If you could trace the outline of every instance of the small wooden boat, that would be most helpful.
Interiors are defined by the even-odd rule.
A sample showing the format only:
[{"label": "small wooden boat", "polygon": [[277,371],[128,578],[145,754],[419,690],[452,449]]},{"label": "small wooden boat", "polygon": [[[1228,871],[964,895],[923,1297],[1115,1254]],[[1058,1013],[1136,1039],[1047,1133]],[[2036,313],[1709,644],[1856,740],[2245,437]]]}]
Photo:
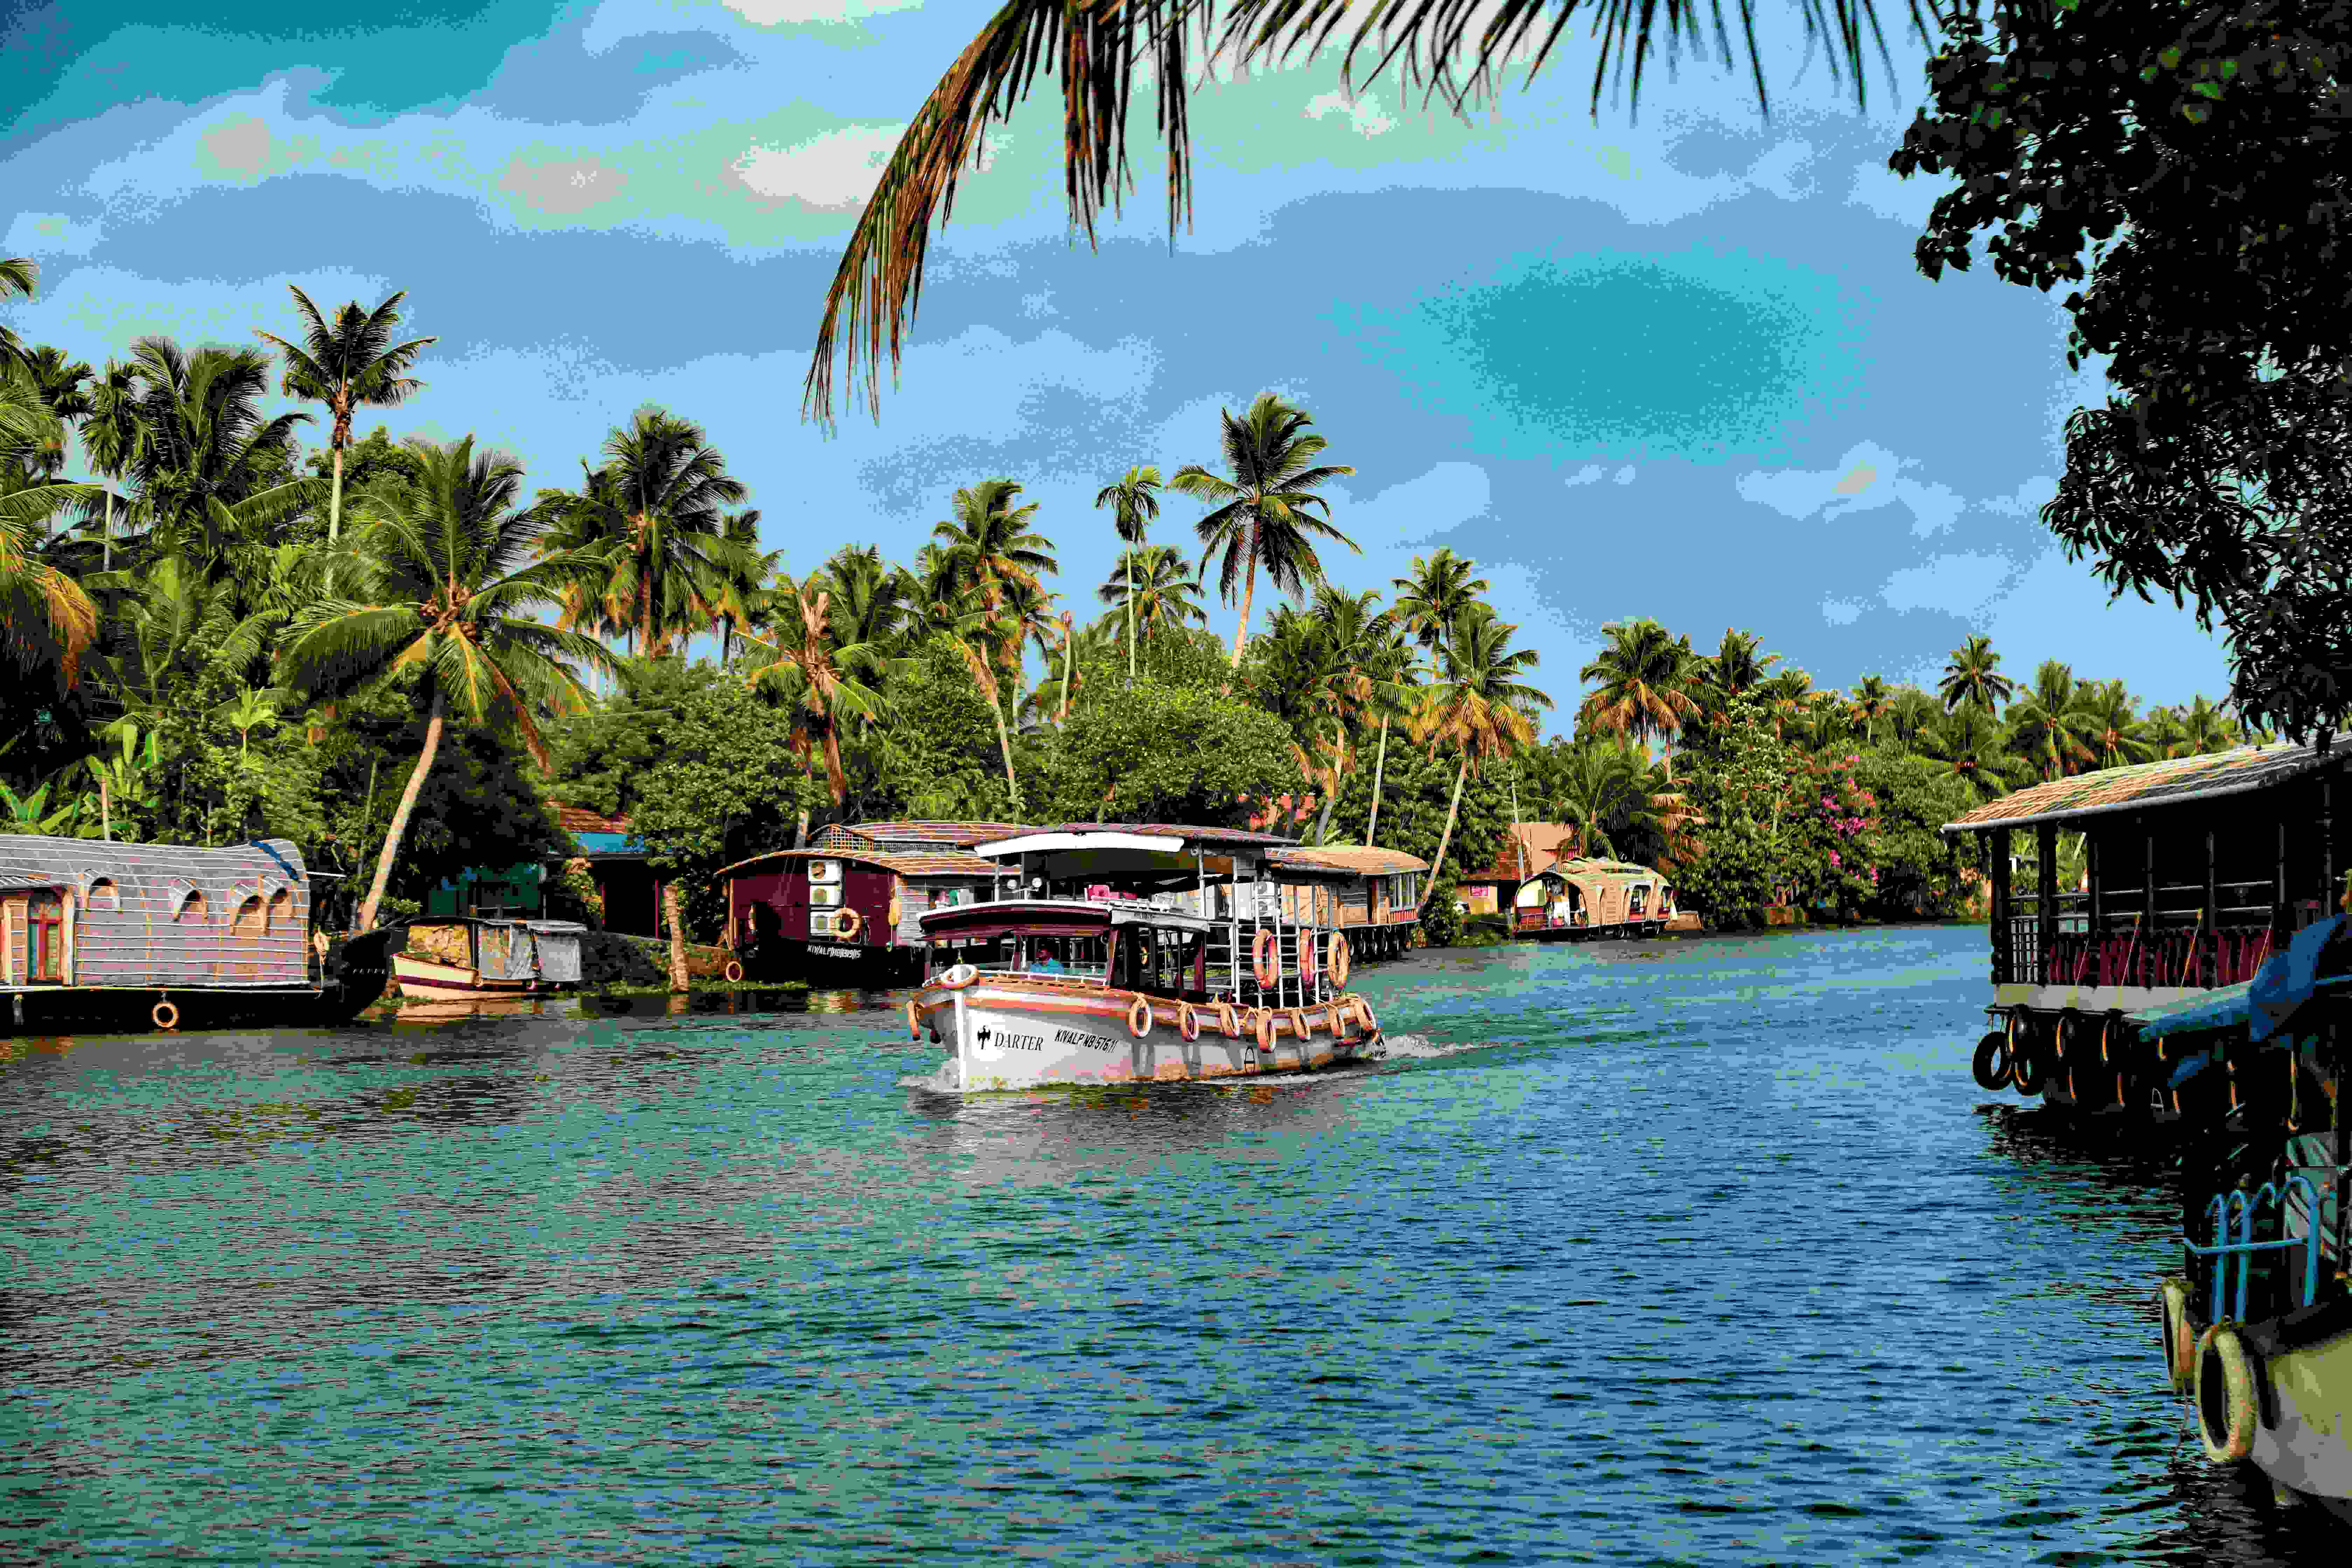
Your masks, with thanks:
[{"label": "small wooden boat", "polygon": [[408,922],[402,950],[391,955],[394,973],[403,994],[414,998],[449,998],[489,994],[520,994],[574,989],[582,978],[580,939],[587,928],[574,922],[479,918],[435,917]]},{"label": "small wooden boat", "polygon": [[1285,900],[1267,866],[1267,851],[1287,841],[1238,830],[1076,825],[980,846],[978,853],[1018,864],[1024,896],[935,910],[920,916],[927,976],[907,1007],[910,1034],[952,1046],[955,1084],[964,1090],[1223,1078],[1325,1067],[1354,1058],[1380,1037],[1370,1003],[1344,989],[1352,961],[1345,933],[1314,921],[1315,900]]}]

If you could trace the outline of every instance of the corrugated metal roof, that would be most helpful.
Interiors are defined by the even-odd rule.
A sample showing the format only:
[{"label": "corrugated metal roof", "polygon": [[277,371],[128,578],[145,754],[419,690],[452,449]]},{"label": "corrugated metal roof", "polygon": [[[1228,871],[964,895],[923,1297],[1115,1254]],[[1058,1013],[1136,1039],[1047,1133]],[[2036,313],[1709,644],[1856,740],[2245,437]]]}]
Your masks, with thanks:
[{"label": "corrugated metal roof", "polygon": [[994,878],[1005,869],[993,861],[963,853],[894,854],[826,847],[767,852],[720,868],[713,876],[722,879],[770,862],[816,859],[845,859],[880,867],[901,876]]},{"label": "corrugated metal roof", "polygon": [[627,818],[606,816],[583,808],[551,801],[559,826],[566,832],[576,834],[586,832],[614,834],[627,834],[632,827]]},{"label": "corrugated metal roof", "polygon": [[962,847],[1029,831],[1025,825],[997,822],[952,821],[901,821],[887,820],[836,826],[826,830],[828,834],[837,831],[859,836],[878,844],[907,842],[943,844]]},{"label": "corrugated metal roof", "polygon": [[1383,875],[1428,870],[1428,862],[1393,849],[1341,846],[1323,846],[1277,849],[1269,854],[1268,860],[1278,867],[1306,867],[1348,871],[1364,875]]},{"label": "corrugated metal roof", "polygon": [[1241,829],[1180,825],[1109,822],[1074,822],[1021,829],[1017,832],[1104,833],[1124,833],[1179,837],[1206,844],[1242,847],[1294,847],[1297,842],[1294,838]]},{"label": "corrugated metal roof", "polygon": [[2111,768],[2050,781],[1981,804],[1945,827],[1945,831],[2029,825],[2116,811],[2154,808],[2274,787],[2308,773],[2324,763],[2339,763],[2348,752],[2338,750],[2323,758],[2315,747],[2276,743]]}]

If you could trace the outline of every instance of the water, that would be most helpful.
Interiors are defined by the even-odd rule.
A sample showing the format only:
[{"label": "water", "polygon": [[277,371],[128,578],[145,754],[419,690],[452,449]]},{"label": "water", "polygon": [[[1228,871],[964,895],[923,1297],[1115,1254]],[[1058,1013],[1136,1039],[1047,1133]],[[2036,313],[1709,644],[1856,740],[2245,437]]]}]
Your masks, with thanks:
[{"label": "water", "polygon": [[319,1031],[0,1042],[0,1557],[28,1562],[975,1562],[1018,1556],[1127,1563],[2340,1563],[2343,1538],[2205,1466],[2164,1382],[2148,1297],[2172,1258],[2173,1203],[2161,1165],[2084,1149],[1976,1090],[1965,1070],[1983,991],[1982,931],[1923,929],[1417,956],[1358,976],[1405,1050],[1367,1071],[1277,1081],[971,1100],[907,1086],[939,1062],[887,1007],[753,1017],[520,1018]]}]

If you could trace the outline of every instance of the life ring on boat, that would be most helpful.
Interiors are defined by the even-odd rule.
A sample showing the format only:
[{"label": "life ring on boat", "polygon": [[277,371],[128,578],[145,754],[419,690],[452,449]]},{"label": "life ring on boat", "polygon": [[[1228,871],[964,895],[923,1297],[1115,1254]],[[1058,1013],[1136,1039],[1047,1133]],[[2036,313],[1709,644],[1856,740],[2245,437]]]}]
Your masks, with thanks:
[{"label": "life ring on boat", "polygon": [[2195,1347],[2194,1397],[2202,1444],[2209,1459],[2217,1464],[2233,1464],[2250,1456],[2258,1417],[2253,1363],[2235,1327],[2226,1321],[2209,1326],[2200,1337]]},{"label": "life ring on boat", "polygon": [[1201,1033],[1201,1026],[1198,1015],[1189,1003],[1179,1001],[1177,1012],[1177,1023],[1181,1037],[1187,1042],[1197,1040]]},{"label": "life ring on boat", "polygon": [[2158,1287],[2158,1304],[2161,1326],[2161,1339],[2169,1382],[2177,1393],[2185,1395],[2190,1391],[2197,1338],[2190,1331],[2188,1312],[2190,1290],[2184,1281],[2168,1279]]},{"label": "life ring on boat", "polygon": [[1154,1023],[1150,1001],[1139,994],[1134,1000],[1129,1011],[1127,1020],[1131,1035],[1139,1041],[1150,1037]]},{"label": "life ring on boat", "polygon": [[165,999],[155,1004],[151,1013],[152,1021],[157,1029],[168,1031],[175,1029],[181,1015],[175,1005]]},{"label": "life ring on boat", "polygon": [[921,1037],[920,1011],[915,999],[909,998],[906,1005],[906,1014],[911,1040],[919,1040]]},{"label": "life ring on boat", "polygon": [[1301,932],[1297,942],[1297,972],[1302,992],[1311,993],[1316,986],[1317,957],[1315,943],[1310,933]]},{"label": "life ring on boat", "polygon": [[863,928],[862,915],[854,908],[843,908],[836,912],[834,924],[834,936],[845,941],[856,941]]},{"label": "life ring on boat", "polygon": [[1367,1031],[1372,1034],[1379,1034],[1380,1026],[1371,1006],[1362,996],[1356,996],[1354,1000],[1357,1014]]},{"label": "life ring on boat", "polygon": [[1272,1009],[1262,1008],[1256,1011],[1253,1031],[1255,1044],[1259,1053],[1270,1055],[1273,1049],[1274,1038],[1274,1013]]},{"label": "life ring on boat", "polygon": [[1288,1010],[1287,1016],[1293,1037],[1303,1043],[1311,1037],[1310,1020],[1303,1008],[1295,1007]]},{"label": "life ring on boat", "polygon": [[1279,978],[1279,963],[1276,939],[1274,931],[1261,929],[1257,934],[1254,949],[1253,971],[1259,986],[1273,987]]},{"label": "life ring on boat", "polygon": [[1345,1033],[1345,1024],[1348,1013],[1339,1000],[1336,999],[1326,1004],[1324,1009],[1325,1021],[1328,1031],[1336,1043]]},{"label": "life ring on boat", "polygon": [[1972,1076],[1980,1088],[1989,1090],[1997,1090],[2008,1086],[2011,1077],[2011,1058],[2007,1037],[1998,1030],[1984,1035],[1977,1045],[1972,1059]]},{"label": "life ring on boat", "polygon": [[960,990],[971,984],[979,977],[979,972],[975,966],[966,963],[959,963],[949,968],[935,983],[950,990]]},{"label": "life ring on boat", "polygon": [[1351,970],[1351,947],[1346,936],[1339,932],[1332,932],[1327,944],[1328,953],[1326,967],[1335,989],[1344,990]]},{"label": "life ring on boat", "polygon": [[1229,1040],[1242,1037],[1243,1032],[1241,1019],[1234,1005],[1228,1002],[1219,1001],[1215,1005],[1218,1025],[1221,1034]]},{"label": "life ring on boat", "polygon": [[740,961],[730,959],[725,964],[722,970],[722,977],[730,984],[740,983],[743,980],[745,972]]}]

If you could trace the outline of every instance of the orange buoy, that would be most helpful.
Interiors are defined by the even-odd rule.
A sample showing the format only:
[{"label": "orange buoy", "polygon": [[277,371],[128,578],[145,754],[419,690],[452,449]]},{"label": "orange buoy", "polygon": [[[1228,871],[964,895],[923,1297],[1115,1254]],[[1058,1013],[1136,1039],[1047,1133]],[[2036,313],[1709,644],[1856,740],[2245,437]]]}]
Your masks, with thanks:
[{"label": "orange buoy", "polygon": [[1253,971],[1261,987],[1272,987],[1277,983],[1280,973],[1277,944],[1274,931],[1261,929],[1257,935],[1254,950]]},{"label": "orange buoy", "polygon": [[1344,933],[1335,931],[1329,936],[1326,967],[1335,989],[1344,991],[1351,968],[1351,947]]},{"label": "orange buoy", "polygon": [[1198,1016],[1189,1003],[1179,1001],[1177,1021],[1181,1037],[1188,1042],[1197,1040],[1202,1031]]},{"label": "orange buoy", "polygon": [[731,959],[726,963],[722,971],[723,977],[730,983],[740,983],[743,980],[745,973],[741,964],[739,961]]},{"label": "orange buoy", "polygon": [[835,921],[834,935],[845,941],[855,941],[863,930],[862,917],[855,908],[845,908],[837,911]]},{"label": "orange buoy", "polygon": [[1220,1032],[1228,1039],[1241,1038],[1243,1032],[1240,1017],[1235,1008],[1231,1003],[1220,1001],[1215,1004]]},{"label": "orange buoy", "polygon": [[920,1018],[920,1011],[915,999],[909,998],[906,1005],[906,1010],[910,1039],[918,1040],[921,1037]]},{"label": "orange buoy", "polygon": [[157,1002],[152,1011],[151,1017],[156,1028],[163,1030],[174,1030],[181,1016],[176,1006],[167,1000]]},{"label": "orange buoy", "polygon": [[1257,1049],[1262,1053],[1271,1054],[1274,1041],[1274,1016],[1273,1009],[1257,1009],[1253,1031]]},{"label": "orange buoy", "polygon": [[1147,1038],[1151,1031],[1154,1019],[1149,1000],[1139,995],[1134,999],[1128,1015],[1128,1023],[1131,1035],[1139,1040]]},{"label": "orange buoy", "polygon": [[950,990],[960,990],[971,984],[979,976],[978,968],[967,963],[960,963],[950,967],[935,983]]}]

